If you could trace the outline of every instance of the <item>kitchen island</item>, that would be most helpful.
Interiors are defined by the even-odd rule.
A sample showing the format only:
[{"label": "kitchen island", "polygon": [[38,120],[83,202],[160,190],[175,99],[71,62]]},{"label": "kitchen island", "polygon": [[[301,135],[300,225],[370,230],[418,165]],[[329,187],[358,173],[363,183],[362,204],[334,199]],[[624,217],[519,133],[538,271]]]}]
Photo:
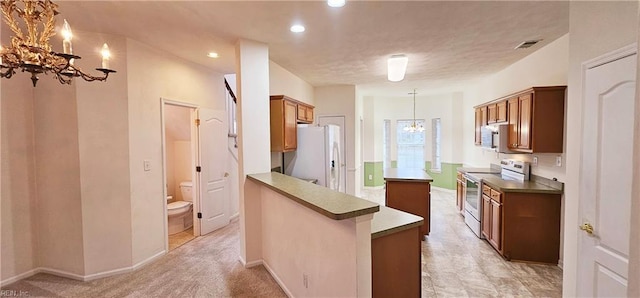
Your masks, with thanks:
[{"label": "kitchen island", "polygon": [[250,206],[251,214],[246,214],[244,227],[253,242],[241,248],[252,251],[251,259],[243,260],[246,266],[263,264],[289,296],[343,296],[347,297],[374,296],[378,297],[401,296],[419,296],[421,285],[420,227],[422,218],[349,195],[278,173],[249,174],[245,188],[245,199]]},{"label": "kitchen island", "polygon": [[434,180],[423,170],[417,169],[388,168],[384,170],[385,189],[385,205],[389,207],[413,214],[421,217],[425,220],[420,228],[421,237],[429,234],[430,230],[430,183]]}]

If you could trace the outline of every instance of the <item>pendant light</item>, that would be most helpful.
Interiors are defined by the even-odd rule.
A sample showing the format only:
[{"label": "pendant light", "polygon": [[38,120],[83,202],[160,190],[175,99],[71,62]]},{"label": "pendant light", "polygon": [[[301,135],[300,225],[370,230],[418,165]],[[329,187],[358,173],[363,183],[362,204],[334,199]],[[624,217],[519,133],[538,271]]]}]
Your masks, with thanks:
[{"label": "pendant light", "polygon": [[417,93],[415,88],[413,91],[407,94],[413,95],[413,120],[411,124],[404,127],[403,130],[411,133],[418,132],[424,132],[425,128],[422,124],[418,125],[416,121],[415,112],[415,96]]}]

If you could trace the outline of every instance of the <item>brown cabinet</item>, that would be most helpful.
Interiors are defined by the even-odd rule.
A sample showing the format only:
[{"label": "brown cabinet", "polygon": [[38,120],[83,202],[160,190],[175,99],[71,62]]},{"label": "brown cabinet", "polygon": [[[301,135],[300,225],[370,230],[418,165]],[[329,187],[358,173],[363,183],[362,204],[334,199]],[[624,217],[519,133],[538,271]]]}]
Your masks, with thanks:
[{"label": "brown cabinet", "polygon": [[563,153],[564,135],[564,107],[566,86],[558,86],[554,87],[534,87],[493,101],[481,107],[476,107],[476,145],[480,145],[481,133],[480,128],[482,124],[479,110],[484,108],[488,111],[485,117],[489,124],[507,123],[509,125],[508,148],[514,151],[525,153]]},{"label": "brown cabinet", "polygon": [[385,179],[385,205],[389,207],[423,217],[423,224],[420,228],[420,236],[428,235],[430,231],[430,182],[409,180],[393,180]]},{"label": "brown cabinet", "polygon": [[271,152],[287,152],[296,150],[297,146],[297,123],[306,123],[308,124],[313,122],[313,111],[314,107],[283,95],[272,95],[270,98],[270,120],[271,142]]},{"label": "brown cabinet", "polygon": [[482,233],[490,244],[507,260],[513,260],[546,263],[557,264],[559,259],[560,239],[560,221],[561,195],[548,193],[505,192],[501,192],[483,183],[482,218]]},{"label": "brown cabinet", "polygon": [[508,115],[509,133],[509,140],[508,147],[512,150],[527,153],[563,153],[564,127],[564,107],[566,86],[560,86],[558,87],[535,87],[518,94],[509,99],[509,111]]},{"label": "brown cabinet", "polygon": [[499,192],[486,185],[483,185],[482,194],[482,221],[481,230],[487,241],[499,252],[501,252],[502,226],[502,194]]},{"label": "brown cabinet", "polygon": [[421,272],[421,242],[422,236],[417,226],[409,229],[372,239],[371,244],[372,274],[372,297],[420,297],[421,293],[421,283],[422,279]]},{"label": "brown cabinet", "polygon": [[507,102],[508,101],[504,100],[502,101],[497,103],[496,106],[496,111],[497,109],[496,116],[496,123],[500,123],[507,122],[508,118],[507,107]]},{"label": "brown cabinet", "polygon": [[475,113],[475,144],[480,146],[481,142],[481,128],[487,124],[487,111],[486,107],[479,107],[481,108],[476,108]]},{"label": "brown cabinet", "polygon": [[313,123],[314,116],[313,111],[314,107],[305,104],[299,103],[298,102],[297,109],[297,122],[300,123],[309,124]]},{"label": "brown cabinet", "polygon": [[456,206],[458,211],[464,216],[464,192],[465,180],[463,175],[461,172],[457,172],[457,178],[456,199]]},{"label": "brown cabinet", "polygon": [[507,100],[502,101],[497,103],[493,103],[486,106],[487,110],[487,124],[496,124],[503,123],[507,121]]}]

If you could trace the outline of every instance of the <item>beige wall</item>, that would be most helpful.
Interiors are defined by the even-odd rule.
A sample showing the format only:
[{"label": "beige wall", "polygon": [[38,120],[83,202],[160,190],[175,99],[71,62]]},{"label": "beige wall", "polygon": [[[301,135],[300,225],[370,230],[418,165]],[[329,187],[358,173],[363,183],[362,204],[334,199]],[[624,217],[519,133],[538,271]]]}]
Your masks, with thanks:
[{"label": "beige wall", "polygon": [[314,105],[315,100],[314,95],[314,90],[313,86],[279,65],[269,60],[269,95],[284,95],[309,104]]},{"label": "beige wall", "polygon": [[565,223],[564,246],[565,252],[563,276],[563,296],[575,296],[578,284],[576,274],[577,269],[578,231],[575,227],[579,224],[579,177],[581,153],[582,133],[581,124],[583,120],[582,115],[583,86],[582,81],[582,63],[614,50],[621,48],[637,41],[638,35],[638,3],[634,1],[624,2],[570,2],[570,27],[569,68],[568,79],[569,85],[567,105],[566,156],[566,163],[567,175],[565,187]]},{"label": "beige wall", "polygon": [[360,179],[361,173],[360,156],[359,147],[356,147],[356,143],[361,141],[356,137],[359,136],[360,123],[359,114],[356,109],[358,106],[356,95],[356,88],[352,85],[338,85],[334,86],[315,87],[315,95],[316,107],[314,112],[316,119],[321,116],[345,116],[345,134],[346,142],[345,151],[347,161],[346,165],[347,169],[346,190],[348,194],[355,195],[362,188],[355,186],[361,184]]},{"label": "beige wall", "polygon": [[[358,248],[356,234],[356,219],[338,220],[332,220],[308,208],[265,187],[261,187],[262,207],[262,257],[265,264],[283,285],[285,290],[293,297],[357,297],[357,258]],[[303,283],[303,275],[307,275],[309,287],[305,287]],[[367,233],[370,239],[370,224]]]},{"label": "beige wall", "polygon": [[184,200],[180,187],[180,183],[187,181],[192,181],[192,174],[193,170],[191,166],[192,165],[191,154],[191,150],[192,150],[190,141],[176,141],[173,143],[174,153],[173,160],[175,161],[174,184],[177,197],[174,197],[178,200]]},{"label": "beige wall", "polygon": [[[269,95],[284,95],[309,104],[314,105],[314,88],[308,83],[292,73],[272,61],[269,61]],[[280,167],[282,166],[282,153],[274,152],[271,155],[271,168]]]},{"label": "beige wall", "polygon": [[[132,79],[128,81],[129,163],[131,192],[132,256],[134,265],[164,251],[166,236],[164,226],[164,216],[163,191],[165,183],[162,176],[161,127],[160,114],[161,98],[198,105],[202,107],[220,110],[225,110],[225,95],[223,76],[201,66],[184,61],[136,41],[128,39],[126,48],[127,76]],[[143,160],[149,160],[151,164],[151,171],[143,171]]]},{"label": "beige wall", "polygon": [[[86,82],[81,80],[76,80],[76,87],[80,181],[82,216],[82,228],[84,248],[84,275],[89,276],[112,270],[120,269],[131,265],[131,227],[129,166],[128,119],[128,100],[126,90],[128,75],[126,71],[121,71],[110,77],[107,83]],[[82,34],[81,38],[82,42],[73,47],[85,55],[82,67],[87,70],[96,68],[100,62],[98,55],[92,54],[102,44],[107,42],[114,54],[110,64],[115,69],[126,70],[127,58],[121,54],[126,48],[126,40],[121,37],[97,34]]]},{"label": "beige wall", "polygon": [[0,104],[1,116],[1,145],[2,150],[1,161],[1,214],[2,227],[1,252],[0,259],[2,259],[1,281],[29,271],[37,265],[37,249],[36,244],[37,230],[36,221],[37,217],[36,210],[37,203],[35,190],[36,176],[33,170],[35,163],[33,103],[34,99],[33,88],[27,75],[19,73],[11,80],[2,79],[0,83],[2,87]]}]

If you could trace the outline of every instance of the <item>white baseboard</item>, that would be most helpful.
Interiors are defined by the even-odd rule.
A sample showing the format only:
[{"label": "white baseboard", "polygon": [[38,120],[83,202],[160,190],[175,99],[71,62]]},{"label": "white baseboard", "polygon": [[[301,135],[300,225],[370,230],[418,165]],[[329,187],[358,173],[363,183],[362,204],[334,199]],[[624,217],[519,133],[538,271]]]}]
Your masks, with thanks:
[{"label": "white baseboard", "polygon": [[294,297],[294,296],[281,279],[272,269],[268,264],[269,263],[262,261],[263,264],[266,269],[270,274],[276,281],[277,282],[288,297]]},{"label": "white baseboard", "polygon": [[167,250],[163,250],[150,257],[135,264],[131,267],[132,271],[138,270],[140,268],[148,264],[153,262],[157,259],[167,254]]},{"label": "white baseboard", "polygon": [[558,262],[558,267],[562,269],[563,269],[563,261],[561,258]]},{"label": "white baseboard", "polygon": [[144,266],[154,261],[167,253],[164,249],[162,251],[148,258],[129,267],[125,267],[101,272],[87,275],[81,275],[60,270],[44,267],[39,267],[7,279],[0,282],[0,286],[5,286],[18,281],[32,276],[39,273],[44,273],[81,281],[89,281],[93,280],[135,271]]},{"label": "white baseboard", "polygon": [[5,286],[11,284],[20,280],[26,278],[30,277],[40,272],[38,267],[36,268],[9,278],[5,280],[0,281],[0,286],[4,287]]}]

